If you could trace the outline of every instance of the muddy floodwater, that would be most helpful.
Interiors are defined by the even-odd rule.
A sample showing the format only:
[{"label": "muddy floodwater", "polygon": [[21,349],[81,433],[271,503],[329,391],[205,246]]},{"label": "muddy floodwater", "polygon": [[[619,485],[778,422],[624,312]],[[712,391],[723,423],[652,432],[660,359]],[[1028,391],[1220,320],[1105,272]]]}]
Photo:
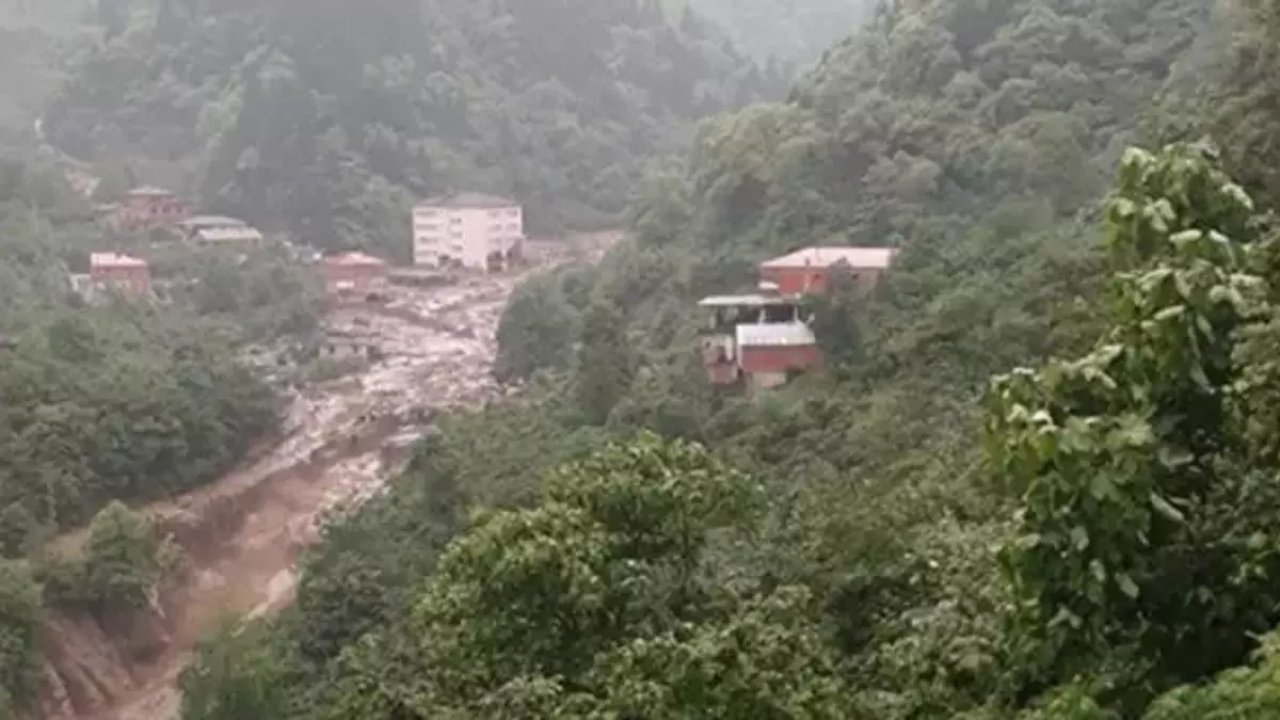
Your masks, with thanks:
[{"label": "muddy floodwater", "polygon": [[[104,628],[91,618],[54,613],[42,626],[42,716],[48,720],[173,720],[181,701],[174,685],[198,641],[225,616],[260,617],[292,602],[298,557],[317,540],[323,519],[337,508],[358,503],[379,491],[397,468],[387,445],[401,447],[422,429],[421,419],[439,410],[482,403],[501,392],[492,379],[496,324],[507,297],[522,276],[477,277],[433,289],[397,289],[390,305],[337,308],[326,318],[330,330],[345,337],[357,336],[377,349],[376,359],[350,376],[304,388],[293,399],[279,437],[265,441],[241,467],[205,489],[146,508],[187,555],[187,569],[157,595],[150,609],[129,628]],[[56,542],[72,550],[83,534],[71,533]]]}]

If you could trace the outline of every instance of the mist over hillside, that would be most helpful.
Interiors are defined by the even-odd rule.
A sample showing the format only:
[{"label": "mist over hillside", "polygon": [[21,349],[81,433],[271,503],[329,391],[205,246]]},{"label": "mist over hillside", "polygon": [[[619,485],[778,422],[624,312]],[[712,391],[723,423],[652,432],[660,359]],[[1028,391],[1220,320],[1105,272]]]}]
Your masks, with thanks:
[{"label": "mist over hillside", "polygon": [[475,3],[458,0],[347,2],[202,3],[165,0],[153,12],[136,9],[128,22],[97,45],[85,46],[71,63],[73,76],[46,112],[48,134],[59,146],[78,157],[108,166],[125,163],[200,197],[207,205],[326,247],[363,247],[398,254],[412,199],[469,187],[513,195],[526,202],[534,227],[595,226],[616,220],[646,159],[677,141],[697,117],[778,94],[782,85],[738,53],[713,25],[699,21],[674,24],[649,0]]}]

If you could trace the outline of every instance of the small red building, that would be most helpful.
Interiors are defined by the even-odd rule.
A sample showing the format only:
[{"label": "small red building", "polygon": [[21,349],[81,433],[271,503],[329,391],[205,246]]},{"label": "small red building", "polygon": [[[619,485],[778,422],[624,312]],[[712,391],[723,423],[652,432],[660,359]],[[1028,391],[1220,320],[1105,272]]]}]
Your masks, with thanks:
[{"label": "small red building", "polygon": [[820,368],[824,362],[814,334],[807,324],[800,322],[782,323],[741,324],[736,327],[735,338],[739,358],[738,364],[745,379],[752,390],[775,387],[786,383],[792,375]]},{"label": "small red building", "polygon": [[190,212],[185,202],[172,192],[158,187],[144,186],[128,192],[123,203],[115,212],[111,223],[120,230],[136,230],[151,227],[172,227],[189,216]]},{"label": "small red building", "polygon": [[762,263],[760,267],[760,280],[775,284],[779,292],[785,295],[818,294],[826,292],[833,267],[844,265],[865,292],[874,287],[882,273],[890,267],[897,250],[883,247],[810,247]]},{"label": "small red building", "polygon": [[151,277],[149,265],[145,260],[115,253],[90,253],[90,280],[96,290],[110,290],[137,296],[146,295],[151,292]]},{"label": "small red building", "polygon": [[353,252],[326,258],[324,262],[326,288],[329,294],[336,297],[364,296],[384,290],[388,283],[389,268],[386,262],[378,258],[359,252]]}]

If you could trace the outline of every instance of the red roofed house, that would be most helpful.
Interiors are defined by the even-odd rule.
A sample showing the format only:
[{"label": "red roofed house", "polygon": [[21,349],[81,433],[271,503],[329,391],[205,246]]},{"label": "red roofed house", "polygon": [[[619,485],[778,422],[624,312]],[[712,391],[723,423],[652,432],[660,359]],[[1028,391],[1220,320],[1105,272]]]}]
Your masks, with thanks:
[{"label": "red roofed house", "polygon": [[112,290],[133,295],[145,295],[151,293],[151,278],[149,265],[145,260],[115,253],[90,253],[90,281],[97,290]]},{"label": "red roofed house", "polygon": [[752,390],[774,387],[784,384],[794,375],[823,367],[824,359],[814,332],[800,316],[799,295],[826,293],[834,269],[842,268],[851,273],[864,291],[872,289],[890,265],[897,251],[891,248],[816,247],[805,249],[762,263],[760,267],[761,294],[707,297],[698,305],[710,313],[709,322],[700,333],[703,361],[709,382],[715,385],[735,385],[743,381]]},{"label": "red roofed house", "polygon": [[842,264],[852,273],[864,291],[868,291],[875,286],[881,274],[889,268],[898,250],[891,248],[825,247],[810,247],[761,263],[760,274],[762,280],[776,285],[778,291],[784,295],[821,294],[827,290],[832,269]]},{"label": "red roofed house", "polygon": [[387,286],[389,269],[386,261],[360,252],[353,252],[325,258],[325,280],[328,293],[334,296],[364,296],[381,290]]},{"label": "red roofed house", "polygon": [[157,226],[173,226],[189,216],[189,208],[179,197],[170,191],[155,187],[145,186],[129,191],[122,206],[117,210],[113,218],[113,223],[116,227],[127,230],[134,230]]}]

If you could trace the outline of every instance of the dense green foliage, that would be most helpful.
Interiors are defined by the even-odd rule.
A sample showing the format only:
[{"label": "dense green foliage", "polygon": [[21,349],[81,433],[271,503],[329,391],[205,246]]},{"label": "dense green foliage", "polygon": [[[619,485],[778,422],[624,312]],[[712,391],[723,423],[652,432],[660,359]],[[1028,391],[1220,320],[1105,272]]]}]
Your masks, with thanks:
[{"label": "dense green foliage", "polygon": [[36,662],[36,633],[40,610],[40,592],[27,568],[18,562],[0,560],[0,717],[13,717],[34,688],[38,668]]},{"label": "dense green foliage", "polygon": [[278,676],[278,666],[257,644],[259,636],[236,627],[234,623],[226,623],[201,649],[201,662],[185,671],[178,682],[183,692],[182,716],[191,720],[227,720],[231,718],[277,718],[286,702],[285,689]]},{"label": "dense green foliage", "polygon": [[1153,704],[1145,720],[1259,720],[1274,717],[1280,712],[1280,667],[1277,663],[1278,652],[1276,636],[1271,635],[1263,639],[1257,655],[1257,666],[1237,668],[1225,672],[1203,687],[1186,688],[1170,693]]},{"label": "dense green foliage", "polygon": [[1157,159],[1133,150],[1123,163],[1119,189],[1108,204],[1108,242],[1116,274],[1109,289],[1108,330],[1092,352],[1076,360],[1056,360],[1037,373],[1021,370],[994,382],[987,431],[996,476],[1020,506],[1018,536],[1007,543],[1004,558],[1023,599],[1019,628],[1054,670],[1088,671],[1113,654],[1125,655],[1148,684],[1197,679],[1243,658],[1254,637],[1280,622],[1280,587],[1275,583],[1273,523],[1280,498],[1272,488],[1276,471],[1251,444],[1245,432],[1271,392],[1272,360],[1255,352],[1275,314],[1270,263],[1273,239],[1262,237],[1251,199],[1196,150],[1178,146]]},{"label": "dense green foliage", "polygon": [[215,250],[194,253],[187,247],[180,247],[171,262],[157,262],[157,269],[179,280],[180,285],[172,294],[175,302],[199,316],[233,329],[237,339],[248,341],[268,341],[281,338],[309,339],[318,331],[325,300],[320,275],[314,267],[301,265],[282,248],[273,245],[257,249],[243,257]]},{"label": "dense green foliage", "polygon": [[513,292],[497,329],[499,352],[495,362],[495,375],[504,381],[527,380],[540,370],[564,370],[570,365],[576,318],[574,309],[567,301],[555,278],[539,276],[522,284]]},{"label": "dense green foliage", "polygon": [[16,336],[16,348],[0,353],[0,505],[6,552],[20,551],[29,531],[44,525],[62,527],[84,521],[110,499],[154,497],[191,488],[209,480],[233,464],[274,421],[273,397],[246,369],[237,364],[226,343],[202,334],[200,327],[139,307],[116,307],[93,310],[69,308],[52,311]]},{"label": "dense green foliage", "polygon": [[75,590],[83,601],[100,610],[135,610],[146,606],[172,560],[172,553],[158,536],[148,516],[131,511],[118,501],[114,501],[97,514],[90,525],[78,570]]},{"label": "dense green foliage", "polygon": [[[37,164],[0,160],[0,224],[5,261],[0,271],[0,332],[6,341],[0,352],[0,550],[7,556],[21,555],[44,531],[84,522],[111,500],[157,497],[191,488],[211,479],[239,460],[250,444],[272,427],[275,417],[272,393],[235,358],[234,340],[246,336],[246,326],[219,323],[217,308],[179,302],[171,306],[121,302],[89,308],[71,294],[67,272],[84,268],[89,250],[98,249],[96,231],[84,221],[85,207],[59,176]],[[281,285],[275,277],[262,281],[260,285]],[[226,312],[241,313],[239,304]],[[275,306],[259,305],[264,313]]]},{"label": "dense green foliage", "polygon": [[[86,270],[87,255],[107,242],[88,220],[88,207],[53,167],[41,162],[0,156],[0,431],[0,557],[32,557],[39,588],[24,564],[0,561],[0,717],[12,717],[31,700],[34,688],[37,614],[42,602],[85,609],[108,621],[125,621],[152,600],[155,588],[177,557],[145,518],[118,503],[164,497],[210,481],[239,461],[250,445],[275,426],[275,406],[271,389],[236,359],[242,340],[304,329],[315,318],[297,281],[303,271],[253,258],[223,287],[211,258],[194,259],[201,272],[154,263],[157,273],[203,280],[186,292],[181,285],[170,303],[117,298],[91,307],[72,292],[68,273]],[[82,547],[47,545],[53,533],[91,520]],[[236,304],[219,306],[231,293]]]},{"label": "dense green foliage", "polygon": [[612,411],[629,390],[634,376],[634,362],[622,315],[610,298],[596,298],[589,304],[582,321],[582,330],[575,370],[575,400],[589,423],[597,425],[605,423]]},{"label": "dense green foliage", "polygon": [[[277,620],[208,644],[187,677],[188,717],[215,720],[250,711],[300,719],[703,717],[874,718],[878,720],[1181,720],[1192,717],[1270,717],[1276,713],[1274,640],[1260,640],[1279,623],[1277,515],[1280,259],[1268,188],[1279,154],[1264,142],[1216,154],[1191,144],[1124,152],[1138,135],[1170,124],[1141,115],[1188,106],[1179,134],[1269,138],[1271,5],[1245,2],[1217,11],[1195,0],[922,0],[892,5],[827,55],[782,104],[754,106],[704,124],[686,160],[661,165],[639,185],[628,237],[597,269],[558,273],[525,287],[502,321],[502,373],[530,381],[522,398],[444,420],[387,495],[334,522],[304,566],[297,606]],[[895,267],[869,297],[843,289],[812,308],[835,367],[752,398],[710,390],[697,363],[693,299],[749,283],[756,260],[803,245],[829,241],[900,246]],[[1178,64],[1204,49],[1192,40],[1212,22],[1242,29],[1220,65],[1195,63],[1203,84],[1185,96]]]},{"label": "dense green foliage", "polygon": [[1280,12],[1274,4],[1263,0],[1239,0],[1238,11],[1225,23],[1233,41],[1221,72],[1221,81],[1198,93],[1212,105],[1212,113],[1215,120],[1214,134],[1239,177],[1246,185],[1269,198],[1280,194],[1280,171],[1271,161],[1280,145],[1280,130],[1274,110],[1280,97],[1280,89],[1274,81],[1275,74],[1280,68],[1280,53],[1274,40],[1280,28]]},{"label": "dense green foliage", "polygon": [[47,113],[49,134],[60,147],[85,160],[127,161],[150,177],[199,193],[207,206],[249,219],[267,230],[289,230],[297,240],[325,247],[366,246],[398,258],[407,254],[408,208],[418,197],[456,190],[482,190],[520,197],[535,229],[609,222],[621,211],[643,160],[697,116],[760,98],[778,85],[737,54],[705,23],[670,24],[655,2],[632,0],[490,2],[382,0],[355,5],[341,0],[214,4],[164,0],[154,14],[137,14],[129,30],[81,51],[73,77]]}]

